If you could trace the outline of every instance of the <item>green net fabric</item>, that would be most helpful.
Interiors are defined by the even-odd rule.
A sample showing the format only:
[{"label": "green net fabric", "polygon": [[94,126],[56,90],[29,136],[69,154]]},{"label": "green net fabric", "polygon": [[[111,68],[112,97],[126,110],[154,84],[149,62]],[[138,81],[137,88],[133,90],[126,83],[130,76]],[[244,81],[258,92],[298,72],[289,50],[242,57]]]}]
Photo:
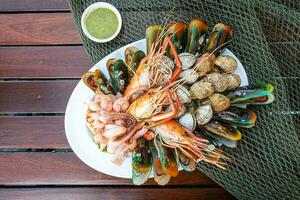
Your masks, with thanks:
[{"label": "green net fabric", "polygon": [[236,197],[240,199],[300,199],[300,145],[299,141],[300,105],[300,1],[268,0],[168,0],[161,1],[151,0],[113,0],[108,2],[114,5],[120,10],[123,21],[123,26],[121,32],[115,40],[102,44],[92,42],[84,35],[80,26],[80,17],[85,8],[96,1],[90,0],[69,0],[71,10],[86,51],[94,63],[98,62],[104,56],[126,44],[144,38],[146,26],[161,23],[165,14],[175,6],[172,18],[187,21],[194,18],[200,18],[206,21],[210,27],[219,22],[227,23],[233,26],[234,38],[229,47],[237,56],[243,64],[249,78],[250,83],[254,84],[263,81],[273,82],[276,89],[276,101],[270,105],[253,108],[257,111],[258,119],[257,125],[251,129],[243,130],[243,139],[236,149],[224,149],[235,159],[227,172],[205,163],[200,166],[200,170]]}]

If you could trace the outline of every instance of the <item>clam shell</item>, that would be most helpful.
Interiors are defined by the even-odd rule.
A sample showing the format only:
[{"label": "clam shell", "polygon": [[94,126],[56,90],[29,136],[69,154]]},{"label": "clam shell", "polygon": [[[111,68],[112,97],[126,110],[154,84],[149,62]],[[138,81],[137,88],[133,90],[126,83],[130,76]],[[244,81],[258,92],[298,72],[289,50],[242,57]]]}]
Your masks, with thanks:
[{"label": "clam shell", "polygon": [[211,106],[212,105],[205,105],[198,107],[195,112],[195,117],[198,125],[203,125],[207,123],[212,119],[213,115],[213,110]]},{"label": "clam shell", "polygon": [[176,91],[177,94],[179,99],[180,99],[180,101],[182,104],[191,102],[191,97],[190,93],[187,88],[186,88],[183,86],[178,86],[177,90]]},{"label": "clam shell", "polygon": [[179,78],[183,78],[182,79],[184,78],[187,84],[192,84],[196,82],[198,80],[199,76],[193,69],[188,69],[183,71],[182,71],[179,76]]},{"label": "clam shell", "polygon": [[240,79],[239,75],[233,74],[228,74],[224,75],[224,77],[225,81],[226,79],[227,85],[227,89],[230,90],[234,89],[239,87],[241,83],[241,79]]},{"label": "clam shell", "polygon": [[213,70],[213,65],[215,61],[216,58],[215,58],[214,54],[210,54],[206,53],[197,60],[194,68],[197,70],[198,74],[200,77],[204,76],[208,73]]},{"label": "clam shell", "polygon": [[202,81],[204,81],[212,83],[214,86],[215,93],[216,92],[221,92],[225,91],[228,87],[228,83],[227,80],[223,74],[219,74],[214,72],[215,73],[210,73],[205,76]]},{"label": "clam shell", "polygon": [[229,108],[231,104],[230,103],[229,97],[228,99],[227,97],[223,95],[218,93],[215,93],[209,97],[210,102],[212,107],[215,112],[220,112]]},{"label": "clam shell", "polygon": [[221,55],[223,56],[218,56],[215,62],[215,65],[222,69],[225,72],[233,72],[237,67],[237,61],[231,56],[225,55]]},{"label": "clam shell", "polygon": [[[181,111],[175,116],[175,118],[179,118],[185,114],[186,112],[186,108],[183,106]],[[171,106],[169,106],[166,108],[166,112],[172,111],[171,110]]]},{"label": "clam shell", "polygon": [[183,70],[190,69],[188,68],[192,67],[196,60],[195,61],[195,56],[192,54],[184,52],[185,53],[181,53],[178,55],[182,63],[182,66]]},{"label": "clam shell", "polygon": [[190,93],[192,96],[192,98],[199,99],[201,99],[200,100],[210,96],[214,93],[214,88],[212,84],[207,82],[199,82],[201,81],[194,83],[190,88]]},{"label": "clam shell", "polygon": [[196,121],[195,117],[192,113],[188,112],[186,113],[182,116],[180,117],[178,122],[185,127],[193,131],[196,129]]},{"label": "clam shell", "polygon": [[174,68],[174,64],[173,60],[166,56],[162,56],[161,61],[161,63],[159,64],[161,64],[163,68],[167,68],[173,70]]}]

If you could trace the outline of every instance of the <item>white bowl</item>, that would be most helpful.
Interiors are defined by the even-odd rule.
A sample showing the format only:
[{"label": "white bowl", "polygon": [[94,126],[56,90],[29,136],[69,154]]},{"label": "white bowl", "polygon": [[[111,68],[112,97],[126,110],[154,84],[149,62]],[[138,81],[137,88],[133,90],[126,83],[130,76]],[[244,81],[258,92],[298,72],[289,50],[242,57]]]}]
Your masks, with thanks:
[{"label": "white bowl", "polygon": [[[84,33],[88,38],[95,42],[103,43],[106,42],[110,41],[116,37],[119,33],[121,29],[122,25],[122,19],[120,14],[118,10],[112,5],[108,3],[104,2],[97,2],[99,3],[95,3],[86,8],[86,9],[83,13],[81,19],[81,26]],[[118,27],[116,32],[110,37],[109,38],[101,39],[96,38],[89,33],[86,26],[86,20],[89,14],[99,8],[106,8],[112,11],[117,17],[119,24],[118,22]]]}]

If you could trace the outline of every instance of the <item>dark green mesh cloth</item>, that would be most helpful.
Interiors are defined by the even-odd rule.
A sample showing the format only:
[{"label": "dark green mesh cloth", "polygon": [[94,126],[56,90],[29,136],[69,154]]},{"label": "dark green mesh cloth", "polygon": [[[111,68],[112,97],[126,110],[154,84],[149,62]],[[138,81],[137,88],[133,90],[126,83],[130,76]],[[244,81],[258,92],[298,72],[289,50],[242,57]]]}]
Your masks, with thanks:
[{"label": "dark green mesh cloth", "polygon": [[228,171],[223,171],[208,164],[202,164],[200,170],[239,199],[300,199],[300,146],[299,142],[300,102],[300,0],[293,1],[275,0],[271,1],[263,0],[187,0],[183,1],[171,0],[162,1],[152,0],[133,0],[121,1],[117,0],[109,1],[120,10],[123,20],[123,26],[121,32],[117,38],[111,42],[103,44],[94,43],[85,37],[80,26],[80,18],[82,13],[87,6],[96,1],[88,0],[70,0],[70,4],[75,21],[86,50],[94,64],[106,55],[124,45],[145,37],[145,29],[150,25],[161,23],[164,16],[175,4],[173,18],[188,21],[193,18],[199,18],[205,20],[211,29],[217,21],[233,25],[234,35],[234,40],[229,47],[239,58],[246,70],[251,84],[265,81],[272,82],[276,89],[276,101],[270,105],[253,108],[257,111],[258,119],[257,124],[253,129],[243,130],[243,139],[236,149],[225,149],[235,160]]}]

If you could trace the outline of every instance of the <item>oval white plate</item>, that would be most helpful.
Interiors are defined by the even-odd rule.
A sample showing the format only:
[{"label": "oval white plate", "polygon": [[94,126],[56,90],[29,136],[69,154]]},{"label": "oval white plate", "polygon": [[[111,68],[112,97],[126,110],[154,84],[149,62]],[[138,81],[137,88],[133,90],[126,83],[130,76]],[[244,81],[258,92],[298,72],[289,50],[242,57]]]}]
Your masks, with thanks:
[{"label": "oval white plate", "polygon": [[[131,178],[132,173],[131,169],[131,159],[129,156],[120,167],[111,162],[113,155],[101,152],[96,144],[93,140],[92,134],[91,134],[86,126],[85,118],[87,107],[84,103],[90,101],[94,96],[94,92],[92,91],[80,80],[72,93],[67,105],[65,117],[65,130],[68,142],[75,153],[85,164],[98,171],[112,176],[124,178]],[[124,60],[124,52],[127,47],[134,46],[143,51],[146,52],[146,47],[145,38],[127,45],[113,52],[104,58],[91,68],[90,71],[95,71],[95,69],[100,69],[104,73],[106,77],[109,77],[106,65],[107,60],[111,58],[115,58]],[[245,71],[242,65],[235,55],[230,50],[226,49],[223,54],[233,56],[237,60],[238,64],[237,70],[234,72],[241,77],[241,86],[248,85],[248,79]]]}]

